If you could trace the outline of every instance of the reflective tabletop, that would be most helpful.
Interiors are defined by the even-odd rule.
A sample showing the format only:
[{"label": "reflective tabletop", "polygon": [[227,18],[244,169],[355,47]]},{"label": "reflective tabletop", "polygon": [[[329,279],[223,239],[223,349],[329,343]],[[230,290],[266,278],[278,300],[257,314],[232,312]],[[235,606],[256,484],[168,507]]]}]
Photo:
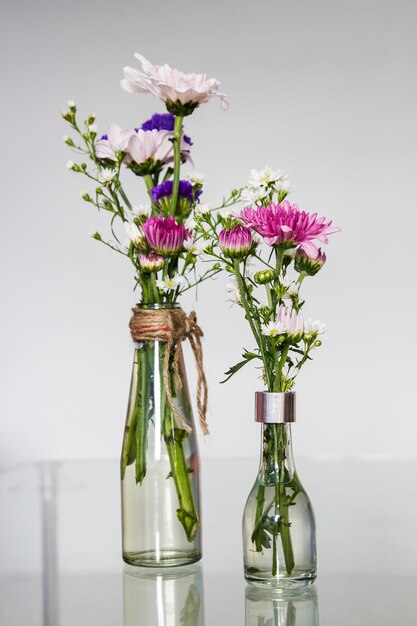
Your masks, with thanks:
[{"label": "reflective tabletop", "polygon": [[121,562],[120,515],[118,463],[111,461],[47,463],[17,467],[0,475],[0,626],[219,626],[330,626],[411,624],[417,621],[417,463],[413,461],[361,461],[299,460],[298,469],[315,507],[318,527],[319,576],[314,586],[297,591],[281,593],[247,585],[243,577],[240,524],[244,503],[256,473],[256,461],[252,459],[205,459],[203,465],[203,497],[204,557],[200,563],[182,568],[160,570],[132,568]]}]

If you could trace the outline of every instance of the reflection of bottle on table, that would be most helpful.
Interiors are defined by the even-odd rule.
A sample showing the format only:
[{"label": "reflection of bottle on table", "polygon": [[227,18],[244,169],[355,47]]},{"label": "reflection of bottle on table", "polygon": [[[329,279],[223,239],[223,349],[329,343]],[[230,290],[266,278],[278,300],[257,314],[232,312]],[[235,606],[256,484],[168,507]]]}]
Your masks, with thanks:
[{"label": "reflection of bottle on table", "polygon": [[124,600],[124,626],[184,626],[204,626],[203,587],[203,581],[202,570],[200,566],[194,565],[180,569],[151,571],[127,567],[124,571],[123,578]]},{"label": "reflection of bottle on table", "polygon": [[319,626],[318,602],[317,591],[314,587],[311,587],[278,593],[272,589],[252,587],[254,586],[248,586],[245,594],[245,616],[246,614],[245,626]]}]

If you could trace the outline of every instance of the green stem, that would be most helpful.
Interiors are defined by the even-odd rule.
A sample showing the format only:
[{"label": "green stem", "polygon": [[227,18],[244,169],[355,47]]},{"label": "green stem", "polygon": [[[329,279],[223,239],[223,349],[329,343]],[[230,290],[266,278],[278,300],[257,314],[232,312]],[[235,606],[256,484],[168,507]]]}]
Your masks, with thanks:
[{"label": "green stem", "polygon": [[[191,470],[187,465],[183,445],[183,441],[188,437],[188,433],[176,424],[170,408],[166,400],[166,393],[164,388],[163,393],[163,434],[169,456],[171,469],[171,476],[174,482],[178,498],[179,506],[177,513],[178,518],[184,528],[188,541],[192,542],[196,537],[200,524],[194,497],[191,479]],[[192,410],[189,406],[187,410]]]},{"label": "green stem", "polygon": [[282,385],[283,369],[285,365],[288,354],[289,349],[289,345],[283,345],[281,356],[277,350],[276,359],[275,377],[275,381],[274,392],[282,392]]},{"label": "green stem", "polygon": [[239,259],[234,259],[234,272],[236,276],[243,307],[244,307],[245,313],[253,334],[261,353],[264,366],[264,370],[268,389],[270,388],[271,380],[265,348],[264,341],[261,331],[256,327],[253,314],[247,297],[246,288],[243,278],[240,272]]},{"label": "green stem", "polygon": [[285,428],[285,424],[274,424],[274,439],[277,438],[277,444],[276,451],[278,463],[278,479],[276,483],[276,489],[278,486],[278,504],[280,517],[279,518],[279,529],[284,556],[286,570],[288,575],[291,575],[294,565],[294,558],[291,534],[290,529],[288,497],[286,493],[285,476],[285,468],[287,440]]},{"label": "green stem", "polygon": [[175,217],[176,211],[178,197],[179,183],[180,178],[181,156],[181,137],[183,117],[179,115],[175,117],[174,130],[173,146],[174,150],[174,173],[172,193],[171,202],[171,215]]},{"label": "green stem", "polygon": [[146,474],[146,461],[147,439],[148,417],[148,393],[147,368],[146,364],[147,356],[146,342],[143,347],[139,352],[140,357],[139,362],[139,368],[140,388],[138,404],[138,417],[136,425],[136,442],[137,450],[135,468],[135,473],[136,483],[141,484]]}]

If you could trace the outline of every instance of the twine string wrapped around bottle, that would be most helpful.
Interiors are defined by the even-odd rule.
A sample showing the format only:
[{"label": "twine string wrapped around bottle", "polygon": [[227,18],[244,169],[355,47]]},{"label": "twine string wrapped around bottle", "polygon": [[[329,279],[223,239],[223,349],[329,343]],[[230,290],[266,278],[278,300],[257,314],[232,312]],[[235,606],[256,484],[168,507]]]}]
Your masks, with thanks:
[{"label": "twine string wrapped around bottle", "polygon": [[170,360],[172,356],[172,368],[175,387],[181,389],[183,384],[180,374],[180,362],[182,351],[181,343],[188,339],[194,354],[196,361],[198,377],[197,388],[197,404],[201,428],[204,434],[209,434],[206,418],[208,390],[203,363],[202,341],[203,333],[197,322],[196,312],[192,312],[188,315],[181,309],[155,309],[149,310],[138,307],[133,307],[133,315],[129,324],[132,338],[134,342],[159,341],[166,343],[165,353],[163,363],[163,379],[168,405],[177,420],[188,433],[192,432],[192,428],[184,420],[174,402],[172,384],[170,372]]}]

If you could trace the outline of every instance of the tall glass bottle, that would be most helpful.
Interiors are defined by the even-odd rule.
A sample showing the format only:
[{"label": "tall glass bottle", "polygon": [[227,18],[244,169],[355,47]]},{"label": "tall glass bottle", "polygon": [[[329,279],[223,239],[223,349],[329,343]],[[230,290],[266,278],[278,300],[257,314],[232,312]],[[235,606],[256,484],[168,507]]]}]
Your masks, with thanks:
[{"label": "tall glass bottle", "polygon": [[168,402],[163,373],[163,367],[167,343],[155,340],[136,343],[135,349],[130,393],[121,459],[122,522],[123,558],[126,563],[136,566],[161,567],[173,567],[198,561],[201,557],[201,527],[199,485],[200,462],[194,422],[181,346],[176,347],[180,351],[179,368],[179,377],[174,375],[170,366],[171,387],[175,405],[182,419],[192,430],[188,432],[176,418]]},{"label": "tall glass bottle", "polygon": [[244,566],[245,578],[249,583],[264,584],[283,589],[308,585],[315,581],[316,575],[316,540],[314,512],[309,498],[301,483],[294,466],[291,430],[291,422],[295,421],[295,393],[291,392],[280,393],[258,392],[256,396],[256,421],[262,422],[261,453],[260,464],[258,474],[245,506],[243,521]]}]

